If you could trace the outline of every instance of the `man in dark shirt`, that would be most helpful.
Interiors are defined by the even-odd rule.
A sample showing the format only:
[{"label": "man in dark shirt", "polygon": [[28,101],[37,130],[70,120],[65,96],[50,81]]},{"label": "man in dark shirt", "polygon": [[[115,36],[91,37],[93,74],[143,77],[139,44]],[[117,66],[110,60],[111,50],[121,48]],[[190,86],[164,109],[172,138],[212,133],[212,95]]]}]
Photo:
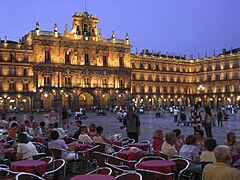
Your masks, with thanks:
[{"label": "man in dark shirt", "polygon": [[82,121],[78,120],[76,121],[76,125],[79,129],[74,133],[73,137],[74,139],[78,139],[80,134],[81,134],[81,131]]},{"label": "man in dark shirt", "polygon": [[127,133],[127,137],[133,139],[135,139],[135,142],[138,142],[138,140],[140,132],[140,121],[138,117],[138,116],[133,113],[132,108],[128,108],[127,114],[125,118],[123,120],[123,126],[119,127],[122,129],[126,127]]}]

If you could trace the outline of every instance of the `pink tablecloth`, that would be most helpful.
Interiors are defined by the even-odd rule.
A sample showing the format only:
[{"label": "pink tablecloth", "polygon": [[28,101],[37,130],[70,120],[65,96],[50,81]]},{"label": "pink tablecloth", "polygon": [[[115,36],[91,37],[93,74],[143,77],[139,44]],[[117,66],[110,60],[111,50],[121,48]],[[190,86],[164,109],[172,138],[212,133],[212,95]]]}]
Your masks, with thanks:
[{"label": "pink tablecloth", "polygon": [[137,160],[137,161],[141,159],[142,157],[146,156],[145,152],[139,152],[137,153],[129,152],[129,150],[121,150],[123,151],[119,151],[117,154],[117,156],[123,159],[130,160]]},{"label": "pink tablecloth", "polygon": [[89,147],[89,145],[88,144],[84,144],[78,143],[80,144],[72,143],[67,145],[70,147],[72,148],[70,149],[74,149],[76,151],[83,151],[88,149]]},{"label": "pink tablecloth", "polygon": [[176,164],[174,162],[166,160],[147,160],[149,161],[144,161],[139,164],[138,167],[138,168],[143,169],[158,171],[165,173],[169,173],[173,171],[172,170],[176,171],[177,169]]},{"label": "pink tablecloth", "polygon": [[40,136],[35,136],[34,138],[33,136],[33,141],[36,142],[43,143],[44,141],[44,137]]},{"label": "pink tablecloth", "polygon": [[151,144],[145,143],[130,143],[129,142],[128,147],[136,147],[145,151],[147,151],[150,145]]},{"label": "pink tablecloth", "polygon": [[89,175],[79,175],[71,178],[71,180],[115,180],[115,177],[107,175],[99,174],[93,174]]},{"label": "pink tablecloth", "polygon": [[47,168],[47,165],[45,161],[33,160],[23,160],[21,161],[12,162],[11,165],[11,170],[17,172],[37,173],[36,172],[41,175],[42,175],[46,172]]}]

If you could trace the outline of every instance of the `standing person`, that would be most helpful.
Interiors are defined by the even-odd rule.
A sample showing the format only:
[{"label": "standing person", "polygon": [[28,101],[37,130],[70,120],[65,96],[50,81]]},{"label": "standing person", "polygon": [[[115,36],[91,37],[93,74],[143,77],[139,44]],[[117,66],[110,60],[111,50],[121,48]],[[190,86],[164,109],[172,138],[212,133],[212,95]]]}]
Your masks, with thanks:
[{"label": "standing person", "polygon": [[127,135],[128,138],[132,138],[135,139],[135,142],[138,142],[138,140],[140,132],[140,121],[137,115],[133,114],[132,109],[133,108],[128,108],[127,114],[123,120],[123,126],[119,127],[122,129],[126,127]]},{"label": "standing person", "polygon": [[56,111],[55,112],[54,108],[51,108],[51,110],[49,116],[49,122],[50,124],[54,124],[54,126],[57,122],[58,124],[58,115]]},{"label": "standing person", "polygon": [[175,107],[173,111],[174,118],[174,122],[177,122],[178,120],[178,116],[179,112],[178,107]]},{"label": "standing person", "polygon": [[212,115],[211,110],[208,105],[206,108],[205,106],[205,117],[203,123],[203,125],[205,129],[206,134],[208,138],[212,138]]},{"label": "standing person", "polygon": [[0,127],[2,127],[6,129],[8,128],[8,122],[6,120],[6,114],[3,114],[1,115],[2,117],[0,121]]},{"label": "standing person", "polygon": [[219,107],[217,112],[217,116],[218,126],[221,126],[219,125],[223,126],[222,122],[223,118],[223,114],[221,108]]},{"label": "standing person", "polygon": [[200,128],[200,124],[202,120],[201,114],[200,113],[199,106],[200,105],[196,104],[194,105],[194,109],[192,113],[191,114],[192,121],[192,125],[194,129],[194,135],[197,129],[198,131]]},{"label": "standing person", "polygon": [[66,125],[67,127],[68,129],[69,124],[68,123],[68,113],[66,107],[65,109],[65,105],[62,111],[62,125],[63,129],[66,129]]}]

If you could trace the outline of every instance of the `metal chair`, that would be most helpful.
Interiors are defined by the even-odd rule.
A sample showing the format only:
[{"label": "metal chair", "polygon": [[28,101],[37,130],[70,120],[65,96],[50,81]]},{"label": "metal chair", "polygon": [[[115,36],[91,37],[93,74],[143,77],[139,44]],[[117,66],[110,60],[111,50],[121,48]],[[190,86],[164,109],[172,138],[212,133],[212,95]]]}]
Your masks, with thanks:
[{"label": "metal chair", "polygon": [[111,175],[112,173],[112,169],[108,167],[100,167],[102,168],[98,168],[88,173],[87,174],[87,175],[92,174],[100,174]]},{"label": "metal chair", "polygon": [[22,172],[17,172],[11,171],[7,165],[3,164],[1,164],[0,167],[0,179],[2,180],[6,179],[7,180],[12,179],[17,175]]},{"label": "metal chair", "polygon": [[[174,162],[175,162],[175,163],[177,167],[177,172],[175,172],[176,178],[179,180],[183,177],[184,173],[188,171],[187,170],[189,166],[189,161],[183,158],[176,158],[169,160]],[[191,176],[187,175],[185,176],[189,178]]]},{"label": "metal chair", "polygon": [[124,173],[116,177],[116,180],[142,180],[142,175],[136,172],[127,172],[129,173]]},{"label": "metal chair", "polygon": [[144,161],[155,160],[166,160],[164,158],[157,156],[148,156],[141,158],[135,165],[135,169],[138,169],[138,165],[142,162]]},{"label": "metal chair", "polygon": [[174,180],[175,178],[175,177],[174,173],[164,173],[156,171],[141,169],[137,169],[136,171],[141,174],[143,179],[146,180],[161,179],[161,180],[168,179],[172,179]]},{"label": "metal chair", "polygon": [[58,174],[60,170],[64,167],[65,163],[65,160],[61,159],[56,159],[58,160],[53,160],[49,165],[48,167],[48,171],[41,176],[46,179],[51,179],[55,180],[59,179],[59,174]]},{"label": "metal chair", "polygon": [[50,164],[53,160],[54,159],[50,156],[45,156],[47,157],[43,157],[37,160],[44,161],[48,164]]},{"label": "metal chair", "polygon": [[33,180],[31,179],[38,180],[45,180],[45,179],[41,177],[34,174],[28,173],[20,173],[14,178],[17,180]]},{"label": "metal chair", "polygon": [[107,154],[100,152],[94,151],[93,153],[93,157],[96,161],[96,164],[98,168],[101,167],[105,167],[106,166],[105,162],[110,155],[108,154]]},{"label": "metal chair", "polygon": [[39,160],[39,159],[47,156],[46,153],[38,153],[38,154],[33,156],[33,160]]}]

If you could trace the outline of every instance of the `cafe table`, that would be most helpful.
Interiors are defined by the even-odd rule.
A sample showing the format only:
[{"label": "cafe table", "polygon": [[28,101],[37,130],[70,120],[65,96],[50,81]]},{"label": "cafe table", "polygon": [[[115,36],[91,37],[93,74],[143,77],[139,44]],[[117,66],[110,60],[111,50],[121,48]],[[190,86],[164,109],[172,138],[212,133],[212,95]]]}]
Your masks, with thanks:
[{"label": "cafe table", "polygon": [[71,178],[71,180],[115,180],[116,178],[112,176],[103,174],[92,174],[88,175],[79,175]]},{"label": "cafe table", "polygon": [[9,168],[13,171],[18,172],[24,172],[31,173],[35,174],[42,175],[47,171],[47,163],[45,161],[35,160],[22,160],[20,161],[16,161],[11,163],[11,167]]},{"label": "cafe table", "polygon": [[177,166],[176,166],[175,162],[166,160],[145,160],[147,161],[143,161],[139,164],[138,164],[137,168],[142,169],[157,171],[165,173],[172,173],[170,172],[175,171],[177,170]]},{"label": "cafe table", "polygon": [[84,151],[88,149],[89,147],[89,145],[88,144],[76,143],[70,143],[72,144],[68,144],[69,149],[76,151]]},{"label": "cafe table", "polygon": [[137,161],[141,159],[141,158],[146,156],[146,153],[143,151],[135,152],[131,152],[128,150],[121,150],[123,151],[119,151],[117,154],[117,157],[119,157],[123,159],[130,160],[135,160]]}]

